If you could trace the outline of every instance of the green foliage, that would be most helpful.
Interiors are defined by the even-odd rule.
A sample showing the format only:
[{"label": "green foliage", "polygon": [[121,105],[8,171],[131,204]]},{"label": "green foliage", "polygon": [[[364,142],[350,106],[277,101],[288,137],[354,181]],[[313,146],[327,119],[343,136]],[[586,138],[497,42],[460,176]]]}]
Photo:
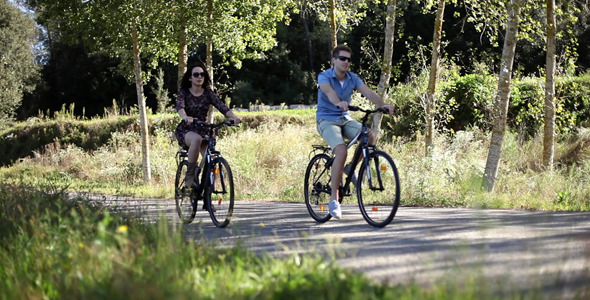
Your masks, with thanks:
[{"label": "green foliage", "polygon": [[[563,134],[574,131],[581,127],[586,127],[590,121],[590,74],[586,74],[578,77],[558,76],[556,82],[556,132]],[[544,123],[544,85],[545,83],[544,78],[525,78],[515,81],[511,89],[511,95],[510,106],[508,112],[508,124],[511,128],[516,129],[527,138],[533,137],[537,131],[542,130]]]},{"label": "green foliage", "polygon": [[[234,83],[236,88],[232,92],[232,104],[238,106],[246,108],[255,103],[263,103],[268,105],[293,104],[315,104],[317,101],[317,88],[315,82],[315,74],[303,70],[301,66],[290,60],[291,51],[283,46],[274,48],[265,55],[257,59],[244,61],[242,68],[238,71],[228,74],[234,78],[245,78]],[[289,28],[285,26],[280,26],[278,34],[287,36]]]},{"label": "green foliage", "polygon": [[77,145],[87,151],[96,150],[102,145],[106,144],[113,132],[122,131],[126,129],[132,129],[137,126],[135,117],[121,117],[110,119],[105,122],[97,120],[92,120],[88,121],[67,119],[61,120],[43,122],[21,123],[2,132],[0,139],[0,149],[4,154],[0,161],[0,165],[5,165],[10,164],[19,158],[31,155],[35,152],[39,153],[51,147],[59,147],[71,144]]},{"label": "green foliage", "polygon": [[32,51],[36,35],[36,29],[35,24],[32,19],[19,9],[10,1],[0,1],[0,45],[0,129],[7,126],[13,119],[16,110],[22,101],[23,94],[32,91],[38,79],[38,67],[35,63],[34,53]]},{"label": "green foliage", "polygon": [[394,105],[396,110],[395,117],[391,118],[383,118],[382,128],[386,136],[413,136],[418,132],[424,128],[424,111],[419,102],[420,94],[415,85],[411,84],[399,85],[390,89],[389,97],[391,100],[387,102],[390,102]]},{"label": "green foliage", "polygon": [[578,127],[588,127],[590,124],[590,72],[581,76],[575,77],[566,77],[558,78],[556,85],[556,89],[558,128],[564,132],[568,132]]},{"label": "green foliage", "polygon": [[[437,105],[436,121],[439,130],[459,131],[474,127],[489,131],[492,127],[492,106],[496,95],[497,85],[497,77],[483,71],[461,76],[448,76],[447,80],[441,83],[438,88],[441,96]],[[511,96],[508,111],[507,124],[511,129],[516,130],[525,138],[531,138],[544,126],[544,78],[528,78],[514,79],[511,89]],[[556,131],[563,134],[574,131],[578,128],[588,126],[590,122],[590,73],[575,77],[558,76],[556,83]],[[387,136],[413,136],[417,130],[421,130],[424,122],[424,112],[421,106],[420,98],[422,89],[418,77],[415,81],[393,88],[390,97],[397,109],[396,118],[384,121]]]},{"label": "green foliage", "polygon": [[170,102],[170,98],[168,96],[168,91],[165,87],[164,76],[164,71],[158,68],[156,77],[154,75],[155,83],[155,87],[152,89],[156,99],[157,107],[158,108],[154,111],[158,113],[163,113],[166,109]]},{"label": "green foliage", "polygon": [[[516,128],[527,138],[531,137],[544,125],[544,80],[537,78],[524,78],[519,80],[515,80],[511,87],[511,95],[508,112],[507,119],[508,126],[512,128]],[[558,130],[561,127],[557,126]]]},{"label": "green foliage", "polygon": [[492,123],[492,106],[497,88],[497,81],[495,76],[484,73],[467,74],[450,83],[445,84],[442,93],[444,95],[439,104],[439,109],[449,111],[452,117],[447,126],[454,131],[463,130],[469,126],[473,126],[487,130],[491,129]]}]

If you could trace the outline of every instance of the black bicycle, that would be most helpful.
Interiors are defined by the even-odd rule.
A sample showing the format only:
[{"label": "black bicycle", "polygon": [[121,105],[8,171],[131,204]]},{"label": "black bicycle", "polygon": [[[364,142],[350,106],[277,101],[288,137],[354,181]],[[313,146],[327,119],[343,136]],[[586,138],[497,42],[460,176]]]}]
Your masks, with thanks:
[{"label": "black bicycle", "polygon": [[[400,202],[400,184],[397,169],[393,160],[388,154],[380,150],[374,145],[369,145],[369,129],[367,123],[370,115],[377,112],[387,113],[386,109],[380,108],[373,110],[367,110],[354,106],[349,106],[350,111],[361,111],[365,115],[361,118],[362,130],[346,145],[349,149],[358,142],[352,161],[345,168],[345,175],[340,186],[338,202],[342,203],[343,197],[351,195],[352,184],[356,185],[356,193],[360,210],[367,223],[376,227],[383,227],[389,224],[395,216]],[[313,145],[313,149],[310,154],[311,158],[306,170],[304,182],[304,189],[306,206],[312,218],[318,222],[323,223],[331,219],[328,206],[331,195],[331,167],[334,160],[334,156],[329,146]],[[360,163],[360,168],[357,176],[354,172]]]},{"label": "black bicycle", "polygon": [[222,228],[227,226],[230,222],[233,213],[234,203],[234,185],[232,173],[228,162],[222,157],[220,152],[215,149],[215,133],[217,128],[224,126],[233,126],[233,120],[227,120],[217,124],[209,124],[198,121],[194,121],[199,125],[207,127],[209,132],[208,137],[205,138],[206,146],[200,163],[195,172],[195,187],[186,187],[185,178],[188,167],[188,154],[187,150],[181,147],[177,153],[176,157],[177,163],[177,171],[175,181],[175,192],[176,210],[181,220],[186,224],[191,223],[195,218],[199,200],[203,201],[203,208],[208,211],[215,226]]}]

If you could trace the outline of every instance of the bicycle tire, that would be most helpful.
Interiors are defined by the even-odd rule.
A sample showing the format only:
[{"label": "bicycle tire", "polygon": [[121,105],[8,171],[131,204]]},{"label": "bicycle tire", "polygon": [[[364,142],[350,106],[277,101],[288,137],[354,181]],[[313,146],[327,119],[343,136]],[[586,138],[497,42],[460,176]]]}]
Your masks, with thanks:
[{"label": "bicycle tire", "polygon": [[367,223],[375,227],[384,227],[390,223],[394,218],[400,203],[400,183],[397,169],[393,160],[387,153],[380,151],[375,151],[369,154],[368,160],[362,162],[357,181],[357,196],[360,210]]},{"label": "bicycle tire", "polygon": [[191,223],[194,219],[196,214],[197,202],[196,193],[193,188],[185,188],[185,180],[186,172],[188,168],[188,162],[185,160],[179,163],[176,174],[175,183],[175,197],[176,207],[177,213],[181,221],[185,224]]},{"label": "bicycle tire", "polygon": [[329,161],[331,158],[327,154],[321,153],[312,157],[306,169],[304,180],[304,193],[306,206],[311,217],[318,222],[323,223],[331,219],[328,206],[331,195],[331,169],[327,166]]},{"label": "bicycle tire", "polygon": [[233,214],[234,202],[234,185],[232,172],[228,162],[222,157],[217,157],[212,161],[211,166],[208,167],[208,177],[206,181],[205,200],[208,204],[207,208],[209,212],[214,225],[220,228],[226,227],[230,222]]}]

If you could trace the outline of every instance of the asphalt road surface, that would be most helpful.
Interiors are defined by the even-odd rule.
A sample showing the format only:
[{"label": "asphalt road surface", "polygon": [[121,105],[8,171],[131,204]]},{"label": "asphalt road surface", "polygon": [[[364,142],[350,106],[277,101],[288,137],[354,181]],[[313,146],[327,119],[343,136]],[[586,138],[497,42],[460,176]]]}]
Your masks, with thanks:
[{"label": "asphalt road surface", "polygon": [[[569,299],[579,296],[590,300],[590,212],[547,212],[516,210],[481,210],[477,209],[400,207],[392,224],[380,229],[369,226],[362,217],[357,205],[342,205],[343,217],[339,220],[333,219],[323,224],[316,223],[308,214],[304,203],[236,201],[234,216],[228,228],[220,229],[213,225],[206,211],[199,210],[193,223],[183,226],[187,239],[211,243],[221,247],[231,247],[239,243],[260,254],[267,253],[277,257],[307,253],[318,254],[341,267],[356,270],[377,281],[392,284],[416,283],[426,285],[446,280],[465,283],[474,278],[486,283],[487,287],[501,293],[536,291],[545,298],[552,299],[560,298]],[[172,200],[144,200],[136,201],[138,207],[151,207],[174,223],[179,223]]]}]

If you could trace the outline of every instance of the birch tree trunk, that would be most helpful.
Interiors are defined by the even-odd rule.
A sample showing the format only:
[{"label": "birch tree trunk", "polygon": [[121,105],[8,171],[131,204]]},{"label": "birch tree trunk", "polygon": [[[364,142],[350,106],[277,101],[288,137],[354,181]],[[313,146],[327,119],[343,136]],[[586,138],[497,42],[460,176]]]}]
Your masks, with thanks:
[{"label": "birch tree trunk", "polygon": [[507,26],[503,48],[500,70],[498,85],[498,91],[494,105],[494,121],[490,146],[485,167],[483,184],[488,191],[492,192],[496,181],[504,138],[506,129],[507,117],[507,113],[510,96],[510,88],[512,71],[517,41],[520,9],[520,4],[521,0],[511,0],[507,7],[508,9],[508,15]]},{"label": "birch tree trunk", "polygon": [[[391,78],[392,60],[394,45],[394,37],[396,13],[396,8],[397,0],[388,0],[387,5],[386,25],[385,32],[385,44],[383,56],[382,68],[377,93],[384,101],[387,97],[390,78]],[[380,133],[382,118],[382,113],[376,113],[373,117],[372,131],[377,139]]]},{"label": "birch tree trunk", "polygon": [[150,183],[151,177],[150,157],[149,144],[149,135],[145,101],[143,94],[143,84],[141,72],[141,66],[139,44],[139,39],[136,20],[134,18],[132,25],[132,42],[134,69],[137,96],[138,102],[140,130],[142,157],[142,166],[144,182],[146,184]]},{"label": "birch tree trunk", "polygon": [[329,2],[330,8],[330,20],[331,40],[331,49],[335,48],[338,44],[337,43],[337,30],[335,16],[335,5],[334,0],[330,0]]},{"label": "birch tree trunk", "polygon": [[[206,44],[206,60],[207,68],[211,82],[211,89],[214,89],[213,65],[213,45],[212,34],[210,31],[207,35]],[[213,0],[207,0],[207,24],[212,24],[213,20]],[[214,117],[214,108],[211,104],[208,111],[207,120],[208,123],[213,123]]]},{"label": "birch tree trunk", "polygon": [[555,83],[556,57],[556,35],[555,0],[546,0],[547,20],[547,42],[546,65],[545,99],[545,105],[544,109],[545,113],[545,119],[543,145],[543,164],[547,170],[553,170],[555,130]]},{"label": "birch tree trunk", "polygon": [[178,64],[177,74],[178,76],[177,81],[177,85],[179,88],[183,76],[186,71],[187,65],[188,56],[187,39],[187,28],[185,27],[180,30],[179,37],[178,60]]},{"label": "birch tree trunk", "polygon": [[428,88],[425,100],[425,117],[426,125],[425,148],[425,153],[427,156],[432,145],[435,131],[434,120],[437,99],[435,97],[437,82],[440,52],[440,48],[445,5],[445,0],[439,0],[433,35],[433,44]]}]

